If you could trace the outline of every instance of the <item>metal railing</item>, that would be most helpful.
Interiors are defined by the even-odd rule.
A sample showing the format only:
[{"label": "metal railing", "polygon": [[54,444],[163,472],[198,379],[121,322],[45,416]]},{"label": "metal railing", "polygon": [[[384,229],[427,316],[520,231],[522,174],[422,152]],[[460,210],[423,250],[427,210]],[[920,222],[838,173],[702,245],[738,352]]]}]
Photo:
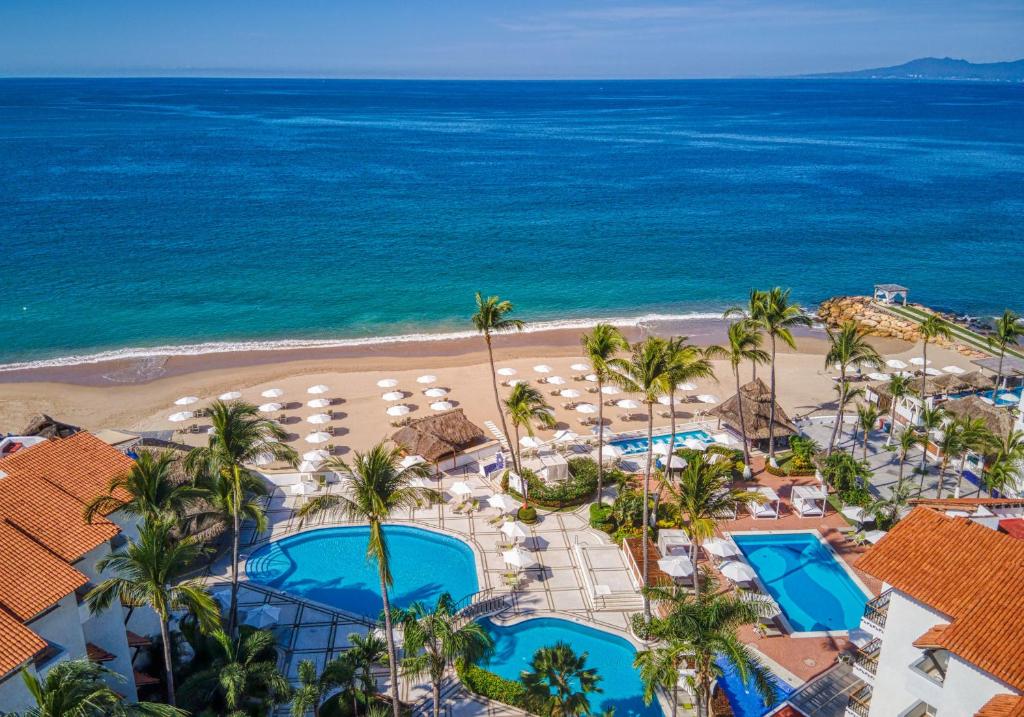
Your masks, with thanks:
[{"label": "metal railing", "polygon": [[872,692],[869,687],[865,686],[856,692],[851,694],[848,701],[846,709],[847,713],[860,717],[868,717],[870,711],[870,707]]},{"label": "metal railing", "polygon": [[867,602],[864,613],[864,618],[871,623],[881,629],[885,628],[890,597],[890,593],[888,591]]},{"label": "metal railing", "polygon": [[881,640],[875,639],[870,642],[856,651],[853,657],[853,661],[854,665],[858,666],[872,676],[876,675],[878,664],[878,657],[881,645]]}]

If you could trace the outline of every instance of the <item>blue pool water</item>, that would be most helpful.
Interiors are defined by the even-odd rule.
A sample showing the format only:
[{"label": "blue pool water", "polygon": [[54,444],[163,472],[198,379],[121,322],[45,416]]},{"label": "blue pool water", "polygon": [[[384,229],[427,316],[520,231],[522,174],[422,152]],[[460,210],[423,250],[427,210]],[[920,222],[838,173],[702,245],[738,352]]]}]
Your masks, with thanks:
[{"label": "blue pool water", "polygon": [[[646,435],[641,437],[617,439],[610,441],[610,444],[619,447],[627,455],[633,455],[647,452],[648,442]],[[689,431],[680,431],[675,434],[675,446],[682,449],[684,441],[688,438],[694,438],[707,443],[713,442],[710,435],[703,430],[693,430]],[[652,442],[654,446],[667,444],[671,435],[670,433],[655,435]]]},{"label": "blue pool water", "polygon": [[596,668],[601,680],[598,686],[604,691],[590,696],[591,711],[594,715],[614,707],[616,717],[660,717],[662,712],[656,699],[648,706],[643,703],[643,688],[637,672],[632,665],[636,649],[626,640],[603,631],[557,618],[536,618],[508,626],[502,626],[485,619],[482,623],[495,640],[495,651],[483,667],[507,679],[518,680],[522,671],[527,669],[534,653],[540,648],[562,641],[571,645],[577,654],[587,653],[587,666]]},{"label": "blue pool water", "polygon": [[[247,560],[246,569],[249,578],[258,583],[344,610],[376,618],[382,609],[377,565],[366,558],[368,526],[319,529],[280,539],[261,548]],[[405,608],[417,601],[430,605],[445,591],[457,600],[478,590],[475,559],[471,548],[463,541],[427,530],[406,526],[386,526],[384,532],[389,550],[394,583],[389,593],[392,605]]]},{"label": "blue pool water", "polygon": [[1021,388],[1014,390],[999,390],[997,399],[995,396],[996,392],[994,390],[984,391],[965,392],[951,395],[951,398],[957,399],[972,395],[982,396],[995,401],[997,405],[1004,406],[1016,405],[1019,401],[1021,396]]},{"label": "blue pool water", "polygon": [[779,604],[796,632],[851,630],[859,625],[867,598],[829,551],[814,534],[795,533],[791,534],[733,534],[733,538],[769,593]]},{"label": "blue pool water", "polygon": [[776,699],[766,706],[752,681],[745,683],[732,665],[725,659],[720,656],[716,662],[723,672],[722,676],[718,681],[718,685],[726,695],[733,710],[734,717],[761,717],[780,702],[793,691],[793,688],[780,680],[776,680]]}]

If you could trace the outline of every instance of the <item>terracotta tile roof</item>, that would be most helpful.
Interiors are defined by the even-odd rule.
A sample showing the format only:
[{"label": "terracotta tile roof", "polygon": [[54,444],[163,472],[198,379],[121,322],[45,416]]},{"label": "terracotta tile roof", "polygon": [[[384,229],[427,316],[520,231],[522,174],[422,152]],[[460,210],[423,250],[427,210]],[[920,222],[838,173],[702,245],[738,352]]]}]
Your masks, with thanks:
[{"label": "terracotta tile roof", "polygon": [[1024,519],[1018,518],[1002,519],[998,523],[998,529],[1017,540],[1024,540]]},{"label": "terracotta tile roof", "polygon": [[[0,603],[9,614],[25,622],[55,603],[87,582],[87,577],[8,524],[0,521]],[[6,647],[0,642],[0,652]]]},{"label": "terracotta tile roof", "polygon": [[1024,642],[1024,575],[1024,543],[965,518],[951,518],[933,510],[918,506],[857,563],[858,568],[950,617],[952,623],[941,633],[941,646],[1017,689],[1024,690],[1024,659],[1021,646]]},{"label": "terracotta tile roof", "polygon": [[1024,717],[1024,696],[1002,694],[995,696],[988,701],[979,711],[975,713],[974,717]]},{"label": "terracotta tile roof", "polygon": [[928,630],[915,640],[913,641],[912,645],[917,648],[922,649],[934,649],[942,646],[942,638],[945,631],[949,626],[948,624],[941,624],[933,627]]},{"label": "terracotta tile roof", "polygon": [[0,611],[0,675],[4,675],[30,660],[47,646],[46,642],[32,631],[3,611]]},{"label": "terracotta tile roof", "polygon": [[943,499],[913,499],[909,501],[910,505],[932,508],[936,510],[958,510],[973,514],[978,508],[983,507],[990,509],[997,508],[1024,508],[1024,499],[986,498],[945,498]]}]

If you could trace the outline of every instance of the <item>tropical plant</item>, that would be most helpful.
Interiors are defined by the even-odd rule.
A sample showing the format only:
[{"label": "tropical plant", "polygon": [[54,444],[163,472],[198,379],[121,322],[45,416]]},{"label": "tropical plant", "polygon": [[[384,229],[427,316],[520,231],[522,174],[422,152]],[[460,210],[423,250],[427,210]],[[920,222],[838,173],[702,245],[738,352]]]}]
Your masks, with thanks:
[{"label": "tropical plant", "polygon": [[675,450],[676,424],[675,395],[678,384],[699,379],[715,379],[713,366],[702,350],[688,343],[687,337],[672,337],[667,341],[665,350],[668,354],[668,375],[667,379],[668,389],[667,398],[669,402],[670,428],[666,458],[666,473],[671,475],[671,467],[667,464]]},{"label": "tropical plant", "polygon": [[857,365],[861,367],[877,367],[881,365],[882,360],[880,355],[867,341],[857,324],[852,321],[846,321],[836,331],[826,326],[826,331],[830,345],[825,357],[825,368],[838,364],[840,373],[839,384],[840,392],[835,423],[827,449],[827,455],[832,455],[837,436],[843,421],[843,412],[848,401],[849,385],[847,381],[847,371],[850,366]]},{"label": "tropical plant", "polygon": [[568,643],[559,640],[555,645],[538,649],[532,657],[529,670],[521,672],[521,679],[525,688],[525,700],[530,711],[542,717],[568,717],[591,714],[588,695],[602,691],[598,686],[600,679],[595,668],[586,668],[587,652],[577,656]]},{"label": "tropical plant", "polygon": [[[756,366],[769,360],[769,354],[760,348],[762,341],[761,335],[753,324],[746,320],[740,320],[729,325],[727,333],[727,343],[725,347],[714,345],[708,347],[704,353],[710,358],[721,358],[729,361],[736,384],[737,399],[739,399],[741,385],[739,369],[744,360]],[[749,471],[750,457],[742,399],[737,401],[739,420],[743,446],[744,462]]]},{"label": "tropical plant", "polygon": [[814,456],[820,451],[820,447],[817,442],[806,436],[796,435],[791,437],[790,442],[790,448],[792,452],[792,461],[794,468],[805,469],[812,467],[813,465]]},{"label": "tropical plant", "polygon": [[838,452],[826,457],[822,467],[822,474],[826,484],[834,489],[846,503],[861,504],[868,499],[868,483],[872,473],[866,462],[857,460],[853,455],[843,452]]},{"label": "tropical plant", "polygon": [[1021,469],[1024,462],[1024,432],[1012,429],[1007,435],[994,437],[991,454],[988,458],[986,468],[982,480],[991,497],[995,497],[996,491],[1005,496],[1008,490],[1017,488],[1021,479]]},{"label": "tropical plant", "polygon": [[923,492],[924,481],[927,474],[927,463],[928,447],[931,441],[932,432],[941,428],[947,419],[946,411],[940,407],[931,407],[924,403],[918,415],[918,421],[916,429],[921,437],[922,454],[919,469],[921,476],[921,483],[919,494]]},{"label": "tropical plant", "polygon": [[212,428],[207,445],[192,449],[186,459],[186,468],[194,476],[205,476],[225,481],[230,488],[226,494],[231,520],[230,526],[232,547],[231,564],[231,593],[227,629],[233,636],[237,623],[237,607],[241,522],[248,497],[244,489],[248,472],[244,464],[254,462],[259,456],[268,455],[294,464],[297,458],[294,450],[282,443],[287,434],[280,425],[261,416],[256,406],[240,401],[225,402],[218,400],[211,405],[210,410]]},{"label": "tropical plant", "polygon": [[[299,662],[297,672],[299,684],[292,693],[291,713],[292,717],[303,717],[311,712],[314,717],[319,717],[323,701],[336,690],[351,691],[354,685],[356,673],[355,664],[348,651],[346,653],[329,661],[324,667],[322,671],[318,672],[316,663],[311,660],[303,660]],[[357,713],[353,702],[353,717]]]},{"label": "tropical plant", "polygon": [[[201,497],[202,491],[189,484],[175,481],[173,475],[174,454],[168,450],[158,454],[147,450],[140,450],[130,470],[111,479],[108,484],[106,494],[98,496],[87,505],[84,511],[85,521],[91,523],[98,516],[106,515],[119,509],[128,515],[144,519],[157,518],[180,518],[188,507]],[[130,497],[123,499],[124,493]]]},{"label": "tropical plant", "polygon": [[[857,404],[864,399],[866,395],[863,387],[853,387],[849,381],[842,381],[834,384],[833,389],[836,395],[836,401],[838,409],[841,415],[845,416],[847,407],[853,404]],[[851,431],[850,442],[851,440],[851,453],[856,449],[856,436],[858,423],[854,422]],[[837,446],[841,444],[843,439],[842,427],[841,422],[839,427],[835,434],[837,439],[836,444]]]},{"label": "tropical plant", "polygon": [[87,594],[85,600],[93,614],[106,610],[117,600],[129,608],[148,604],[159,618],[164,664],[164,678],[168,704],[175,705],[174,679],[169,622],[172,611],[184,609],[192,613],[204,629],[210,629],[218,625],[220,615],[217,605],[199,579],[183,579],[202,553],[202,547],[195,537],[176,538],[172,521],[156,519],[143,522],[137,539],[129,541],[123,550],[111,553],[97,561],[97,573],[113,572],[114,576],[104,580]]},{"label": "tropical plant", "polygon": [[[249,472],[242,472],[235,481],[234,476],[220,473],[209,475],[205,473],[194,477],[194,484],[201,492],[202,498],[187,515],[186,520],[190,532],[198,537],[219,535],[221,530],[232,526],[236,513],[240,522],[247,521],[251,522],[258,533],[266,530],[268,523],[264,505],[261,501],[267,493],[267,487],[261,478]],[[237,495],[241,495],[241,502],[236,502]]]},{"label": "tropical plant", "polygon": [[891,446],[896,423],[896,412],[899,401],[911,393],[911,377],[899,374],[893,374],[890,378],[887,386],[891,399],[891,408],[890,423],[886,445],[887,447]]},{"label": "tropical plant", "polygon": [[1007,308],[1002,315],[995,320],[995,332],[988,338],[989,347],[998,352],[999,360],[995,386],[996,393],[1001,388],[1003,363],[1006,351],[1009,346],[1017,346],[1024,335],[1024,323],[1019,315]]},{"label": "tropical plant", "polygon": [[211,705],[232,717],[243,717],[255,710],[258,714],[267,714],[270,708],[287,700],[290,690],[288,680],[277,670],[276,638],[270,631],[244,628],[236,639],[221,629],[214,630],[209,636],[214,656],[212,664],[197,671],[184,680],[180,688],[182,701],[195,711]]},{"label": "tropical plant", "polygon": [[328,494],[312,498],[297,511],[300,522],[312,516],[325,514],[370,524],[366,557],[377,564],[383,608],[384,628],[387,645],[394,717],[400,717],[397,659],[392,628],[392,613],[388,589],[393,583],[389,552],[383,525],[398,510],[418,508],[425,501],[429,503],[437,501],[437,491],[410,485],[411,478],[427,476],[426,468],[422,464],[406,467],[401,466],[401,452],[380,442],[365,453],[356,452],[352,466],[337,458],[327,464],[331,469],[348,475],[346,494]]},{"label": "tropical plant", "polygon": [[[619,328],[607,323],[597,323],[591,332],[582,336],[581,341],[585,354],[598,381],[598,394],[603,396],[602,389],[608,380],[611,369],[609,363],[618,353],[629,349],[629,345]],[[604,476],[603,457],[604,435],[603,401],[598,401],[598,468],[597,501],[600,505],[603,500],[603,482]]]},{"label": "tropical plant", "polygon": [[878,423],[881,414],[876,404],[871,403],[859,405],[857,411],[857,418],[858,424],[862,433],[863,460],[867,461],[868,444],[871,430],[873,430]]},{"label": "tropical plant", "polygon": [[902,482],[904,475],[905,464],[910,450],[921,444],[921,436],[915,431],[909,427],[903,429],[900,434],[897,447],[899,458],[899,467],[898,482]]},{"label": "tropical plant", "polygon": [[936,314],[931,314],[919,324],[919,331],[922,338],[922,363],[921,368],[920,391],[919,395],[923,406],[927,405],[926,396],[926,384],[927,374],[926,369],[928,365],[927,354],[927,349],[930,342],[938,338],[950,339],[951,334],[949,325]]},{"label": "tropical plant", "polygon": [[678,710],[678,689],[681,678],[680,671],[688,665],[689,646],[681,641],[672,639],[656,647],[636,652],[633,665],[638,671],[644,688],[643,697],[645,705],[650,705],[659,688],[667,690],[671,696],[671,717],[676,717]]},{"label": "tropical plant", "polygon": [[556,423],[551,407],[540,391],[526,383],[518,383],[513,388],[504,402],[504,407],[513,426],[515,441],[512,452],[517,472],[522,473],[520,437],[520,429],[524,428],[530,437],[534,436],[534,424],[544,428],[553,428]]},{"label": "tropical plant", "polygon": [[[955,491],[958,496],[962,485],[967,456],[969,452],[982,453],[991,449],[998,444],[998,439],[992,433],[983,419],[963,416],[953,421],[956,425],[955,430],[959,433],[961,450],[957,454],[960,460]],[[940,490],[942,486],[940,481]]]},{"label": "tropical plant", "polygon": [[[21,669],[21,677],[36,706],[22,713],[20,717],[185,717],[187,713],[170,705],[145,702],[130,704],[110,686],[113,682],[125,680],[120,675],[86,659],[59,661],[41,678],[33,671]],[[18,717],[14,712],[10,717]]]},{"label": "tropical plant", "polygon": [[458,661],[474,663],[486,655],[493,645],[493,640],[479,623],[458,616],[455,604],[450,594],[444,593],[439,598],[433,610],[429,610],[419,603],[415,603],[401,614],[400,621],[403,629],[405,658],[402,665],[404,674],[416,677],[428,677],[432,685],[434,717],[438,717],[440,713],[440,695],[442,683],[447,670]]},{"label": "tropical plant", "polygon": [[960,427],[959,419],[955,418],[947,422],[941,429],[941,436],[935,443],[941,454],[940,466],[936,497],[938,499],[942,497],[945,475],[949,464],[967,450]]},{"label": "tropical plant", "polygon": [[[632,346],[629,358],[614,358],[609,362],[612,369],[611,380],[625,390],[640,395],[647,408],[647,452],[643,488],[643,510],[642,545],[647,546],[649,527],[649,497],[651,473],[653,462],[653,408],[659,397],[668,394],[671,377],[671,363],[667,340],[652,336]],[[642,550],[642,577],[643,587],[647,587],[649,580],[648,552],[645,546]],[[650,602],[644,597],[644,612],[646,619],[650,619]]]},{"label": "tropical plant", "polygon": [[[357,633],[352,633],[347,637],[351,646],[346,653],[352,661],[355,672],[354,687],[358,685],[358,692],[361,692],[364,703],[371,704],[377,688],[377,683],[373,671],[374,666],[382,663],[388,659],[388,642],[376,632],[370,632],[364,635]],[[357,698],[356,690],[353,690],[353,701]]]},{"label": "tropical plant", "polygon": [[877,499],[864,508],[864,512],[874,517],[878,528],[882,530],[889,530],[898,522],[909,507],[909,503],[912,493],[910,482],[900,478],[893,488],[889,497]]},{"label": "tropical plant", "polygon": [[476,292],[475,297],[477,310],[471,318],[474,327],[484,338],[488,354],[495,405],[501,421],[504,434],[508,436],[508,428],[499,393],[497,377],[494,360],[492,343],[494,334],[516,331],[521,331],[525,325],[522,320],[511,318],[507,316],[515,309],[512,303],[497,296],[484,297],[480,292]]}]

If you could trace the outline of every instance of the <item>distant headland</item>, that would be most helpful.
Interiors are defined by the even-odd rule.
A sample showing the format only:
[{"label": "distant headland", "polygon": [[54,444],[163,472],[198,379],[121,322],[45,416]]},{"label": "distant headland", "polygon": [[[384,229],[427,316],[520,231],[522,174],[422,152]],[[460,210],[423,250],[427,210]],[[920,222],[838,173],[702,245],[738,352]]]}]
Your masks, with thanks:
[{"label": "distant headland", "polygon": [[840,72],[805,75],[801,77],[812,78],[860,79],[961,80],[1002,82],[1024,82],[1024,59],[1013,61],[986,63],[973,63],[963,59],[929,57],[917,59],[895,66]]}]

